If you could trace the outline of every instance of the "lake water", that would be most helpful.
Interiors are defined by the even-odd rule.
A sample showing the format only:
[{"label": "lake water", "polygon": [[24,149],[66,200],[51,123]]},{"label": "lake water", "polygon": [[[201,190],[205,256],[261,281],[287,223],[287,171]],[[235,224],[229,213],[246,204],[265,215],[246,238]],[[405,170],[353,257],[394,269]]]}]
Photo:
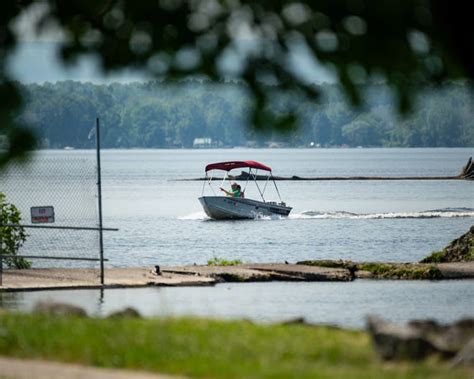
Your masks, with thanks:
[{"label": "lake water", "polygon": [[[252,159],[268,164],[276,176],[446,176],[458,174],[470,155],[474,155],[474,149],[252,149],[231,149],[227,150],[166,150],[104,151],[103,156],[105,221],[107,226],[118,227],[120,232],[106,234],[107,255],[112,266],[206,263],[213,256],[252,262],[275,262],[325,258],[366,260],[417,261],[432,251],[440,249],[472,226],[474,214],[474,182],[458,181],[279,181],[278,186],[284,201],[294,208],[288,218],[247,221],[212,221],[206,217],[197,199],[201,192],[204,182],[180,181],[176,179],[203,177],[206,163],[218,161]],[[247,197],[258,197],[250,182],[246,192]],[[277,199],[277,193],[268,186],[269,199]]]},{"label": "lake water", "polygon": [[75,290],[71,296],[71,291],[48,291],[0,294],[0,304],[5,308],[29,311],[37,301],[46,299],[70,303],[83,307],[91,315],[104,316],[128,306],[133,307],[145,316],[174,316],[193,315],[203,317],[234,319],[249,319],[259,322],[278,322],[303,316],[310,323],[339,325],[344,327],[363,328],[368,314],[376,314],[397,323],[404,323],[408,320],[430,318],[443,322],[452,322],[464,317],[474,317],[474,303],[472,299],[474,284],[473,280],[431,282],[423,281],[383,281],[357,280],[349,283],[341,282],[314,282],[306,283],[284,282],[260,283],[225,283],[210,287],[173,287],[99,290]]},{"label": "lake water", "polygon": [[[409,262],[418,261],[432,251],[438,250],[469,229],[474,219],[474,182],[453,180],[419,181],[282,181],[277,183],[283,200],[294,209],[288,218],[264,219],[240,221],[212,221],[206,217],[197,199],[201,195],[203,181],[181,181],[204,176],[204,166],[210,162],[251,159],[270,165],[275,176],[450,176],[458,174],[474,149],[237,149],[215,150],[107,150],[102,152],[104,225],[121,229],[105,233],[105,254],[109,261],[106,265],[116,267],[205,263],[213,257],[239,259],[245,262],[292,262],[311,259],[342,259]],[[352,283],[267,283],[218,285],[212,288],[147,289],[119,291],[106,291],[101,298],[96,291],[77,291],[73,297],[66,291],[23,294],[0,294],[3,306],[16,309],[29,309],[35,300],[46,297],[73,299],[93,312],[100,314],[131,305],[148,315],[187,314],[229,317],[245,317],[263,321],[274,321],[303,315],[310,321],[362,327],[366,313],[378,313],[398,321],[427,317],[448,321],[474,314],[472,295],[474,281],[421,282],[357,281]],[[46,190],[41,206],[57,201],[57,224],[68,223],[76,216],[83,225],[88,225],[95,214],[94,206],[85,209],[82,201],[61,190],[61,179],[45,170],[42,179],[34,179]],[[73,161],[79,159],[93,162],[94,151],[40,151],[36,161],[56,162],[61,177],[75,178]],[[24,190],[33,186],[30,175],[12,193],[13,200]],[[74,211],[61,221],[60,208],[65,204]],[[89,189],[94,177],[86,174],[80,183]],[[255,197],[259,194],[249,185],[245,196]],[[267,200],[277,200],[277,195],[269,186]]]}]

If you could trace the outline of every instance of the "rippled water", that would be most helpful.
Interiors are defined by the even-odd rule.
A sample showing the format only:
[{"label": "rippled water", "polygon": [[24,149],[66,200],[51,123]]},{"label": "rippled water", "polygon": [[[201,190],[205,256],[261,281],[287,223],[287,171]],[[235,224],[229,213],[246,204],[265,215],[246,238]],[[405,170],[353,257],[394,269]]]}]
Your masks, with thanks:
[{"label": "rippled water", "polygon": [[[197,199],[201,193],[204,183],[193,181],[179,181],[179,179],[203,177],[205,164],[217,161],[251,159],[268,164],[276,176],[449,176],[458,174],[474,149],[231,149],[227,150],[165,150],[105,151],[103,155],[105,217],[107,225],[120,228],[120,232],[106,234],[106,247],[111,266],[159,264],[177,264],[204,263],[213,256],[255,262],[331,258],[345,258],[367,260],[416,261],[434,250],[440,249],[469,228],[474,218],[474,191],[473,182],[447,180],[433,181],[287,181],[277,182],[283,200],[294,209],[288,218],[265,218],[252,221],[212,221],[207,218]],[[256,190],[249,184],[246,193],[247,197],[258,198]],[[277,193],[269,185],[268,200],[277,200]]]},{"label": "rippled water", "polygon": [[[230,149],[226,150],[107,150],[102,152],[104,218],[106,226],[121,230],[105,233],[105,253],[108,266],[136,266],[205,263],[212,257],[240,259],[246,262],[276,262],[315,259],[343,259],[385,261],[418,261],[434,250],[438,250],[469,229],[474,219],[474,182],[450,180],[422,181],[283,181],[277,183],[284,201],[293,208],[289,217],[238,221],[214,221],[206,217],[198,201],[204,182],[180,180],[204,176],[205,164],[218,161],[253,159],[269,165],[276,176],[450,176],[458,174],[474,149]],[[357,281],[350,283],[283,283],[225,284],[210,288],[155,288],[105,291],[102,298],[98,291],[59,291],[34,293],[0,294],[0,302],[3,307],[28,310],[36,300],[47,298],[77,302],[93,313],[102,314],[128,306],[134,306],[147,315],[191,314],[221,317],[245,317],[261,321],[273,321],[300,316],[306,317],[309,321],[362,327],[367,313],[376,313],[396,321],[427,317],[448,321],[474,314],[472,295],[474,281],[418,282]],[[64,163],[64,172],[70,174],[71,160],[94,158],[94,151],[41,151],[37,158]],[[51,188],[51,202],[57,198],[58,189],[57,184],[42,183],[42,188]],[[257,197],[257,192],[248,186],[246,197]],[[277,200],[277,194],[269,189],[268,200]],[[42,202],[50,204],[46,193]],[[61,200],[67,203],[67,195]]]},{"label": "rippled water", "polygon": [[[241,221],[212,221],[205,215],[198,200],[202,193],[213,193],[204,181],[182,181],[202,177],[207,163],[219,161],[253,159],[269,165],[276,176],[326,177],[332,176],[453,176],[459,172],[474,149],[229,149],[225,150],[106,150],[102,152],[104,226],[119,228],[119,232],[106,232],[105,237],[105,255],[110,266],[133,266],[205,263],[213,257],[240,259],[247,262],[292,261],[322,258],[368,260],[417,261],[432,251],[440,249],[469,228],[474,218],[474,182],[461,180],[345,181],[279,181],[278,185],[282,198],[293,209],[289,217],[263,218]],[[54,205],[56,212],[56,225],[92,226],[96,213],[93,169],[95,151],[39,151],[25,174],[18,174],[8,185],[7,198],[22,207],[22,214],[27,216],[31,205]],[[65,248],[70,255],[96,255],[97,239],[89,232],[61,232],[29,229],[30,236],[23,250],[61,253]],[[250,182],[246,188],[246,198],[259,198],[257,188]],[[278,200],[278,194],[270,183],[265,195],[267,200]],[[34,266],[52,264],[41,261]],[[74,262],[70,265],[81,265],[85,263]],[[221,183],[212,182],[215,188]]]}]

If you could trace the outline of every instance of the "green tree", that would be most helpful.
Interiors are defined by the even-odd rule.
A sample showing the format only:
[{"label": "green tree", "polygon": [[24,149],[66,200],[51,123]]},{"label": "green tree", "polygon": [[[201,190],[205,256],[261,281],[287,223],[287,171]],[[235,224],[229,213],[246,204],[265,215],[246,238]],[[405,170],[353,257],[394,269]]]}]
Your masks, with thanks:
[{"label": "green tree", "polygon": [[384,132],[385,119],[384,120],[373,112],[360,114],[351,122],[342,127],[342,134],[347,144],[351,146],[380,146],[385,137]]},{"label": "green tree", "polygon": [[474,93],[468,83],[447,84],[435,90],[430,89],[417,96],[415,110],[409,117],[399,118],[394,108],[393,98],[387,95],[388,90],[377,85],[359,85],[361,91],[369,94],[366,106],[354,109],[346,102],[338,84],[316,86],[328,93],[318,105],[311,101],[287,101],[281,98],[271,106],[273,112],[282,114],[293,108],[300,118],[297,130],[287,135],[268,130],[262,135],[252,128],[246,128],[251,107],[244,84],[228,83],[151,81],[146,83],[131,83],[124,85],[103,85],[75,82],[62,82],[40,85],[32,84],[19,86],[25,100],[25,107],[19,118],[35,125],[35,132],[41,139],[43,147],[55,147],[72,146],[78,148],[90,148],[94,141],[87,137],[99,109],[103,126],[102,141],[105,148],[147,147],[152,148],[191,147],[195,137],[211,137],[218,145],[235,146],[245,145],[250,140],[259,141],[263,147],[270,141],[284,141],[290,146],[306,146],[311,142],[327,147],[345,144],[352,146],[423,146],[430,147],[452,146],[463,147],[474,146],[474,105],[472,101]]},{"label": "green tree", "polygon": [[20,248],[26,240],[27,236],[23,226],[15,226],[20,224],[21,220],[21,216],[20,212],[16,206],[6,202],[6,196],[0,192],[0,253],[3,255],[12,256],[13,257],[2,258],[9,268],[10,267],[21,269],[31,268],[31,263],[23,258],[15,256]]}]

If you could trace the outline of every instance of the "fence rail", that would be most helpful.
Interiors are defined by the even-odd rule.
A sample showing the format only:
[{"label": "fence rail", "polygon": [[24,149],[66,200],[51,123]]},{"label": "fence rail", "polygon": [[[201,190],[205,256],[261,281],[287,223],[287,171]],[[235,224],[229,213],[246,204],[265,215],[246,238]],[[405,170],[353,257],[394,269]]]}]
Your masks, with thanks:
[{"label": "fence rail", "polygon": [[0,227],[19,227],[30,228],[49,229],[70,230],[88,230],[97,231],[101,230],[106,231],[117,231],[120,229],[116,228],[110,228],[90,227],[86,227],[64,226],[40,225],[14,224],[0,224]]}]

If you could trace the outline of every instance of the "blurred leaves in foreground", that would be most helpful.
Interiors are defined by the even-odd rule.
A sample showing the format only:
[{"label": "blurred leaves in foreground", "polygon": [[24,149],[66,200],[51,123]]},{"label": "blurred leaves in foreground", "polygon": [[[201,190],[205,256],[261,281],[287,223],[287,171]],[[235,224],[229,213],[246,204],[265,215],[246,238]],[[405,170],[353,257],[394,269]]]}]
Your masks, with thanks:
[{"label": "blurred leaves in foreground", "polygon": [[[71,63],[84,54],[97,55],[104,71],[128,67],[140,68],[155,77],[166,78],[197,76],[215,80],[228,77],[241,80],[247,84],[253,101],[254,126],[261,129],[270,128],[285,130],[293,126],[294,116],[290,110],[288,114],[277,118],[267,112],[266,105],[270,99],[280,93],[301,95],[317,100],[318,92],[308,77],[302,74],[300,57],[304,55],[310,64],[321,64],[333,71],[353,104],[360,104],[362,99],[357,84],[381,80],[392,88],[398,100],[398,107],[401,112],[409,110],[415,92],[427,84],[440,83],[447,79],[474,78],[474,35],[470,29],[472,16],[467,3],[436,0],[374,1],[352,0],[298,1],[194,0],[113,0],[101,2],[88,0],[54,1],[17,0],[3,3],[0,19],[0,133],[9,136],[9,150],[0,157],[1,164],[33,147],[33,137],[12,119],[22,104],[6,70],[7,59],[17,44],[26,38],[18,20],[30,13],[29,22],[35,36],[47,35],[53,31],[60,42],[63,62]],[[263,84],[278,83],[278,89],[267,93]]]}]

